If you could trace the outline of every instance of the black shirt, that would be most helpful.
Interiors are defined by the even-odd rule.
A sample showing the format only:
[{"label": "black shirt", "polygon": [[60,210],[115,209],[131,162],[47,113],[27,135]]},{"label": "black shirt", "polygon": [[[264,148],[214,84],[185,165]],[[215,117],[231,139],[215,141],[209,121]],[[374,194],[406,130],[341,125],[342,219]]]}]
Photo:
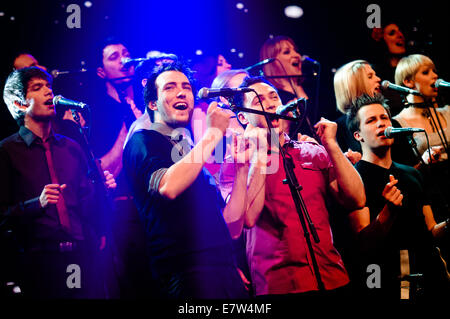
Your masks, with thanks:
[{"label": "black shirt", "polygon": [[87,165],[83,152],[77,143],[64,136],[52,133],[48,139],[59,184],[67,184],[64,195],[72,230],[70,234],[66,233],[61,227],[55,204],[44,209],[40,208],[39,197],[46,184],[52,184],[42,140],[23,125],[18,132],[0,142],[0,224],[3,231],[12,229],[25,247],[29,246],[36,240],[76,240],[86,239],[88,229],[87,225],[98,225],[99,221],[94,213],[93,200],[93,188],[87,176]]},{"label": "black shirt", "polygon": [[369,264],[378,264],[381,268],[381,288],[387,288],[396,296],[400,291],[400,283],[398,279],[400,272],[400,259],[399,251],[408,249],[411,268],[409,273],[424,273],[430,260],[431,246],[431,236],[427,230],[422,210],[423,206],[429,204],[424,192],[421,174],[415,168],[393,162],[389,169],[361,160],[355,166],[364,183],[367,198],[366,205],[369,209],[371,222],[376,218],[386,204],[386,200],[382,197],[382,192],[385,186],[389,181],[389,174],[393,175],[398,181],[397,186],[404,196],[401,207],[392,208],[392,212],[396,214],[394,222],[386,237],[371,251],[361,256],[364,260],[362,263],[363,273]]},{"label": "black shirt", "polygon": [[148,246],[152,269],[156,275],[180,272],[197,266],[214,265],[234,265],[233,261],[230,235],[222,214],[222,210],[225,204],[215,184],[214,178],[204,168],[190,187],[173,200],[164,199],[158,192],[159,182],[167,169],[180,159],[181,149],[175,148],[171,137],[154,130],[143,130],[135,133],[125,147],[123,158],[125,172],[134,196],[135,202],[146,229]]}]

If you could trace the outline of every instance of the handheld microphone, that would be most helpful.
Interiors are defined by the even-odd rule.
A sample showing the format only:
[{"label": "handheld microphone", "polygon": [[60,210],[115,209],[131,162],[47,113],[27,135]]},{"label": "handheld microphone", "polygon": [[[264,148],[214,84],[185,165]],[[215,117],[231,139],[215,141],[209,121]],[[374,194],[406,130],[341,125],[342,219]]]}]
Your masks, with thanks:
[{"label": "handheld microphone", "polygon": [[147,61],[150,59],[148,58],[137,58],[133,59],[129,58],[122,58],[121,61],[124,67],[126,68],[130,68],[131,66],[139,64],[140,62]]},{"label": "handheld microphone", "polygon": [[246,68],[245,67],[245,71],[247,71],[247,72],[255,68],[263,66],[266,64],[273,63],[271,62],[275,61],[275,58],[269,58],[264,60],[263,60],[253,65]]},{"label": "handheld microphone", "polygon": [[65,98],[64,97],[60,95],[56,95],[53,99],[53,104],[56,106],[64,106],[69,109],[73,109],[79,111],[83,111],[89,108],[88,105],[82,102],[79,102]]},{"label": "handheld microphone", "polygon": [[306,55],[302,55],[301,57],[301,61],[304,62],[306,61],[311,63],[314,64],[319,65],[320,63],[316,60],[313,59]]},{"label": "handheld microphone", "polygon": [[276,114],[281,115],[285,115],[291,111],[293,111],[297,109],[300,104],[305,102],[307,100],[304,98],[300,98],[298,99],[293,101],[285,105],[282,105],[276,108]]},{"label": "handheld microphone", "polygon": [[392,90],[405,94],[411,94],[419,96],[421,96],[421,93],[415,90],[405,87],[394,84],[386,80],[385,80],[383,81],[382,81],[381,85],[384,89],[388,89]]},{"label": "handheld microphone", "polygon": [[407,135],[411,135],[415,133],[421,132],[425,132],[425,130],[420,128],[411,128],[409,127],[405,128],[401,128],[387,127],[384,132],[385,137],[389,138],[393,138],[396,136]]},{"label": "handheld microphone", "polygon": [[436,80],[434,84],[433,83],[432,87],[439,88],[450,88],[450,82],[447,82],[442,79],[437,79],[439,80]]},{"label": "handheld microphone", "polygon": [[253,91],[254,90],[247,87],[239,88],[209,88],[203,87],[205,88],[200,89],[198,93],[198,98],[201,99],[207,99],[217,97],[219,96],[228,97],[236,95],[240,93],[244,93]]}]

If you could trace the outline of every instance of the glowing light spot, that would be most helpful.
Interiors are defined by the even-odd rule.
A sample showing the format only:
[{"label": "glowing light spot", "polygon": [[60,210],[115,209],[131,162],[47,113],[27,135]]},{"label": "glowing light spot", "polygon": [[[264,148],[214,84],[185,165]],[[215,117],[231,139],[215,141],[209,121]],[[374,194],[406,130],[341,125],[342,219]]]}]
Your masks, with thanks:
[{"label": "glowing light spot", "polygon": [[4,16],[5,15],[4,12],[0,12],[0,16]]},{"label": "glowing light spot", "polygon": [[244,53],[243,52],[239,52],[238,55],[239,58],[243,58],[244,57]]},{"label": "glowing light spot", "polygon": [[13,289],[13,293],[17,294],[21,293],[21,290],[19,286],[15,286]]},{"label": "glowing light spot", "polygon": [[85,7],[90,8],[92,6],[92,2],[90,1],[85,1],[84,4]]},{"label": "glowing light spot", "polygon": [[233,47],[230,51],[230,52],[235,53],[236,51],[235,47],[234,49]]},{"label": "glowing light spot", "polygon": [[297,19],[304,15],[302,14],[304,13],[302,8],[296,5],[290,5],[292,6],[287,6],[284,11],[285,15],[290,18]]},{"label": "glowing light spot", "polygon": [[12,15],[10,18],[11,21],[14,21],[15,19],[14,15],[13,17]]},{"label": "glowing light spot", "polygon": [[197,50],[196,50],[195,54],[198,55],[202,55],[203,53],[203,51],[199,49]]},{"label": "glowing light spot", "polygon": [[245,13],[248,13],[248,9],[246,7],[244,10]]},{"label": "glowing light spot", "polygon": [[240,10],[242,10],[244,8],[244,4],[240,2],[236,4],[236,8]]}]

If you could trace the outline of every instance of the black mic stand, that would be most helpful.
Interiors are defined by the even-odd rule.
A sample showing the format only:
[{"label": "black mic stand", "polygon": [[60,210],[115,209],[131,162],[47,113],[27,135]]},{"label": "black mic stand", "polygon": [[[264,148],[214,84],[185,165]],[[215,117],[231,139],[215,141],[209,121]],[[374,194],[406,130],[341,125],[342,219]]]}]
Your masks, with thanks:
[{"label": "black mic stand", "polygon": [[[77,112],[73,109],[71,109],[72,115],[74,119],[78,126],[79,131],[84,140],[85,148],[85,152],[88,157],[88,166],[89,170],[88,175],[89,178],[93,184],[96,191],[99,192],[103,199],[104,199],[102,208],[104,209],[104,212],[108,211],[112,211],[113,207],[112,196],[112,191],[108,190],[105,184],[106,179],[100,164],[99,160],[95,158],[92,149],[89,144],[87,136],[85,131],[82,127],[80,122],[80,118]],[[89,106],[85,105],[89,113],[90,114]]]},{"label": "black mic stand", "polygon": [[[311,233],[315,242],[319,243],[320,239],[313,223],[311,219],[301,193],[302,187],[299,183],[294,171],[295,166],[292,157],[288,154],[287,156],[278,138],[278,148],[283,160],[284,170],[285,168],[286,178],[282,183],[289,185],[290,191],[299,217],[310,254],[315,277],[317,281],[319,291],[323,292],[325,289],[319,270],[318,264],[316,259],[311,240]],[[236,106],[234,102],[233,97],[229,97],[228,100],[230,105],[230,109],[234,112],[245,112],[264,115],[266,121],[269,129],[268,134],[269,140],[272,141],[271,134],[274,130],[270,120],[276,118],[294,121],[299,121],[295,118],[269,113],[262,111],[246,108]],[[261,100],[259,102],[263,110],[264,110]],[[258,98],[260,99],[258,94],[254,91]]]}]

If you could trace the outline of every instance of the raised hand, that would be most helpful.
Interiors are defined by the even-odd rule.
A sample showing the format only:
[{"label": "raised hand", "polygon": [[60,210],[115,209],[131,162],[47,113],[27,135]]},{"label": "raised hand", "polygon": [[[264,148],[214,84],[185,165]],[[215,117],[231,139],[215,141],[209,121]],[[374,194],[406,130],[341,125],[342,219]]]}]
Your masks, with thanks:
[{"label": "raised hand", "polygon": [[314,125],[317,134],[321,140],[322,144],[325,146],[331,143],[332,142],[336,142],[335,138],[336,136],[337,128],[337,124],[322,117],[320,121]]},{"label": "raised hand", "polygon": [[209,106],[207,112],[207,117],[206,119],[208,128],[215,128],[219,130],[222,134],[222,136],[224,135],[226,130],[229,125],[230,118],[230,114],[219,108],[217,102],[212,102]]},{"label": "raised hand", "polygon": [[390,179],[389,183],[387,183],[382,193],[382,195],[386,200],[387,202],[392,204],[395,206],[402,206],[403,195],[402,194],[400,190],[395,186],[398,182],[398,180],[394,178],[394,176],[393,175],[389,175],[389,179]]},{"label": "raised hand", "polygon": [[107,170],[104,171],[105,180],[105,184],[108,189],[115,189],[117,186],[116,182],[113,175]]}]

